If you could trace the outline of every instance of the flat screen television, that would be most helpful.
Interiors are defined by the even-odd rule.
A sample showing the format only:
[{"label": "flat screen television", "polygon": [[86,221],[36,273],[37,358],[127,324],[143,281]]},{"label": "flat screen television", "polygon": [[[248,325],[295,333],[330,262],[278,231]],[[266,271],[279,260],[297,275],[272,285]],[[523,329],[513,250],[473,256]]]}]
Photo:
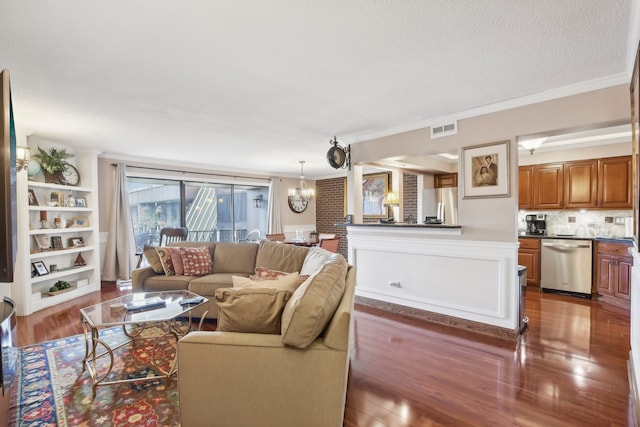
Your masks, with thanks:
[{"label": "flat screen television", "polygon": [[2,182],[0,186],[0,282],[14,282],[14,265],[16,253],[16,138],[12,107],[11,92],[9,78],[9,71],[5,69],[0,74],[0,174]]}]

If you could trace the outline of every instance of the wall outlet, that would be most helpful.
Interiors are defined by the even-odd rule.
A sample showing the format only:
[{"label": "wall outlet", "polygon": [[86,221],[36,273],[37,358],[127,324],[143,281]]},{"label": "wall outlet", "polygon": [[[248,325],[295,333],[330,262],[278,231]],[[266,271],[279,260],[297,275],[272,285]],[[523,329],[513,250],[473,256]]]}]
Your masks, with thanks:
[{"label": "wall outlet", "polygon": [[615,218],[609,216],[605,216],[604,220],[606,224],[607,223],[613,223],[613,219]]},{"label": "wall outlet", "polygon": [[625,224],[625,218],[623,217],[615,217],[615,224]]},{"label": "wall outlet", "polygon": [[576,217],[574,216],[569,216],[568,219],[568,223],[576,223]]}]

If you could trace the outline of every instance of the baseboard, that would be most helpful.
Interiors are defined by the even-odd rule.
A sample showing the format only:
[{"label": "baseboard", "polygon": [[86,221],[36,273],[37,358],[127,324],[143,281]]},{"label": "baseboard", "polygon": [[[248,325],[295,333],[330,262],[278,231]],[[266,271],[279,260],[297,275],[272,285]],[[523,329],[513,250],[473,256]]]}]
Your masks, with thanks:
[{"label": "baseboard", "polygon": [[437,324],[444,325],[458,329],[515,343],[520,337],[518,330],[512,330],[482,323],[419,309],[378,300],[356,295],[355,302],[364,306],[372,307],[381,310],[399,314]]},{"label": "baseboard", "polygon": [[627,362],[628,374],[629,387],[632,400],[633,408],[633,421],[635,427],[640,427],[640,397],[638,387],[637,389],[636,375],[633,364],[633,360],[632,351],[629,351],[629,358]]}]

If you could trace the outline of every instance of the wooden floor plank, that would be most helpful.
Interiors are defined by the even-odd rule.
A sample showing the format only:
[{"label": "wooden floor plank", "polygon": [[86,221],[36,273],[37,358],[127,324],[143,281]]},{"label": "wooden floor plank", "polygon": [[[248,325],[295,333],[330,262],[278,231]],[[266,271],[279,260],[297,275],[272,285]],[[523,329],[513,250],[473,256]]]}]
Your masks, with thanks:
[{"label": "wooden floor plank", "polygon": [[[354,315],[354,336],[344,426],[401,426],[633,426],[633,420],[626,365],[630,348],[629,311],[600,302],[534,291],[527,291],[527,313],[530,325],[518,345],[358,305]],[[22,346],[81,333],[79,308],[124,294],[112,283],[105,283],[101,292],[81,297],[60,307],[51,308],[18,319],[18,341]],[[205,329],[215,329],[215,322],[205,322]]]}]

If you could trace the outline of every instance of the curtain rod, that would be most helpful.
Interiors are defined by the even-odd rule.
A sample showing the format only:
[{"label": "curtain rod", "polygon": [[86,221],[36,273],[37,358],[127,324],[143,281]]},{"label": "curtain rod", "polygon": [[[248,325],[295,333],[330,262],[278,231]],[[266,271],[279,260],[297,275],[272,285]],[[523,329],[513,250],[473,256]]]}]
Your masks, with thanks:
[{"label": "curtain rod", "polygon": [[[224,174],[192,171],[185,171],[179,170],[150,167],[130,165],[123,164],[128,167],[141,169],[161,171],[164,172],[175,172],[185,174],[194,174],[210,176],[215,176],[237,178],[255,179],[260,180],[271,181],[271,178],[266,178],[246,176],[241,176]],[[117,163],[110,163],[113,167],[117,167]]]}]

